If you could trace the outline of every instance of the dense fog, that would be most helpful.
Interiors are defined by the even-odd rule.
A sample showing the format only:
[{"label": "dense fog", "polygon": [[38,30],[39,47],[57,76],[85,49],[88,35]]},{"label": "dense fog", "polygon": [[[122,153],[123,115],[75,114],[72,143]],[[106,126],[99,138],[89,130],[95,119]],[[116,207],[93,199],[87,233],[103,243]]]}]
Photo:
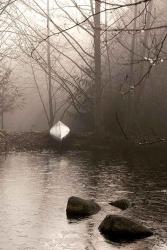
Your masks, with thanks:
[{"label": "dense fog", "polygon": [[93,1],[69,0],[65,1],[57,0],[44,1],[29,0],[5,1],[1,3],[0,21],[1,27],[0,55],[1,65],[1,128],[11,131],[48,130],[56,121],[61,120],[68,124],[74,132],[85,131],[95,131],[99,133],[115,134],[122,137],[134,137],[140,140],[149,137],[161,138],[167,136],[167,122],[165,118],[167,111],[166,58],[166,42],[167,38],[166,27],[166,16],[167,4],[165,0],[131,1]]}]

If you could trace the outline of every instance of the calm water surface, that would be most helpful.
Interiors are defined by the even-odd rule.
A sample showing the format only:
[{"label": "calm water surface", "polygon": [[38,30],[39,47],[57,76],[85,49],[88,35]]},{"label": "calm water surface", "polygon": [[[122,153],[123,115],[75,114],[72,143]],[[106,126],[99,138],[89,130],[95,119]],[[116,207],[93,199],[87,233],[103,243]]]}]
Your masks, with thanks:
[{"label": "calm water surface", "polygon": [[[132,161],[126,160],[120,160],[112,156],[104,156],[86,152],[70,152],[60,155],[53,153],[33,153],[12,153],[7,156],[3,155],[0,156],[0,249],[7,250],[100,250],[167,250],[167,164],[160,162],[158,164],[145,159]],[[98,226],[107,213],[120,214],[132,218],[143,223],[154,230],[154,236],[131,244],[117,244],[108,242],[102,237],[98,231]],[[68,197],[75,195],[85,198],[93,198],[101,204],[102,210],[97,214],[87,219],[78,222],[67,220],[65,211]],[[120,198],[126,198],[133,202],[133,206],[127,210],[123,212],[116,208],[111,207],[108,202]]]}]

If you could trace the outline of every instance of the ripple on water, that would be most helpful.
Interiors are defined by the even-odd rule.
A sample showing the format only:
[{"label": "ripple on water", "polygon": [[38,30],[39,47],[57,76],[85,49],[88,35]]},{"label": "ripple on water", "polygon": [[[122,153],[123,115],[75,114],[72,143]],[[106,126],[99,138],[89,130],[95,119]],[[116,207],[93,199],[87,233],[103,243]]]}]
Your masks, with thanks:
[{"label": "ripple on water", "polygon": [[[13,250],[17,249],[22,250],[30,249],[41,250],[79,250],[115,250],[119,249],[126,250],[167,250],[167,206],[166,202],[167,194],[167,169],[165,164],[159,164],[158,169],[146,163],[141,165],[136,163],[132,165],[125,160],[113,159],[109,155],[105,160],[102,155],[97,158],[89,152],[74,152],[61,155],[47,152],[41,153],[32,152],[30,153],[11,153],[5,159],[4,155],[0,161],[0,249],[7,250]],[[119,213],[125,216],[133,218],[154,229],[155,233],[153,237],[130,244],[124,244],[120,245],[106,241],[100,234],[98,230],[98,226],[107,213]],[[102,210],[97,214],[88,219],[70,223],[66,217],[66,203],[70,195],[76,195],[85,198],[93,198],[100,203]],[[122,211],[109,205],[108,201],[123,198],[130,199],[132,205],[128,210]]]}]

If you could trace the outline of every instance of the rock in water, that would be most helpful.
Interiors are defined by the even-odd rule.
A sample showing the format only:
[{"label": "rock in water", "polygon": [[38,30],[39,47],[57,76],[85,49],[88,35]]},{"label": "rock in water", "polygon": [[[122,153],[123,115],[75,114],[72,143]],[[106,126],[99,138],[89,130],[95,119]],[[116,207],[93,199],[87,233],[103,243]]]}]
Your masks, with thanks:
[{"label": "rock in water", "polygon": [[89,216],[95,214],[101,209],[99,205],[95,202],[92,200],[87,200],[77,197],[72,196],[72,197],[69,198],[68,201],[66,210],[67,218],[81,218]]},{"label": "rock in water", "polygon": [[115,201],[111,201],[109,204],[113,206],[117,207],[123,210],[125,210],[130,206],[130,202],[128,200],[124,199],[122,199]]},{"label": "rock in water", "polygon": [[144,238],[153,235],[153,232],[149,229],[144,226],[139,224],[136,222],[132,221],[132,220],[121,216],[113,215],[108,215],[102,222],[99,227],[99,231],[108,239],[112,241],[118,242],[125,241],[132,241],[138,239]]}]

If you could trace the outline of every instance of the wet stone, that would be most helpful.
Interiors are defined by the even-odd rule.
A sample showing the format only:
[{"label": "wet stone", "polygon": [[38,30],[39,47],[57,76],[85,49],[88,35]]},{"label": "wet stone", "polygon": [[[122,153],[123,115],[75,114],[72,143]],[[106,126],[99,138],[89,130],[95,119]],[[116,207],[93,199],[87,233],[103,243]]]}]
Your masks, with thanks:
[{"label": "wet stone", "polygon": [[68,201],[66,210],[67,218],[80,218],[87,217],[91,215],[96,214],[101,209],[99,205],[93,200],[87,200],[77,197],[73,196],[69,198]]},{"label": "wet stone", "polygon": [[119,199],[121,200],[113,201],[109,202],[109,204],[116,207],[122,209],[120,210],[125,210],[130,207],[131,204],[130,203],[127,199]]},{"label": "wet stone", "polygon": [[112,215],[107,215],[105,219],[102,222],[99,227],[99,231],[104,235],[104,237],[112,241],[118,242],[125,241],[133,241],[137,239],[141,239],[153,235],[153,232],[149,229],[142,225],[128,218],[122,217],[124,216]]}]

